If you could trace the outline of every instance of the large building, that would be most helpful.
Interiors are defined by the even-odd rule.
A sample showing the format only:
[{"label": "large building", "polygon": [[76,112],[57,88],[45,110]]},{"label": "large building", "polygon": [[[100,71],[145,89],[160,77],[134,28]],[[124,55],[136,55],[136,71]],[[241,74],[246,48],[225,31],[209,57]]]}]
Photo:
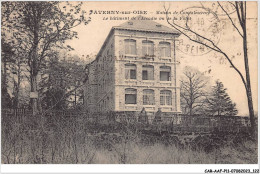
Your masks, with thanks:
[{"label": "large building", "polygon": [[142,20],[143,17],[139,16],[134,20],[128,21],[119,26],[113,27],[108,35],[95,60],[86,66],[88,77],[86,82],[85,95],[85,105],[87,111],[92,112],[127,111],[141,111],[143,107],[148,112],[156,112],[160,107],[162,112],[181,113],[180,104],[179,69],[179,62],[176,56],[175,41],[180,34],[171,28],[162,25],[153,21],[146,20]]}]

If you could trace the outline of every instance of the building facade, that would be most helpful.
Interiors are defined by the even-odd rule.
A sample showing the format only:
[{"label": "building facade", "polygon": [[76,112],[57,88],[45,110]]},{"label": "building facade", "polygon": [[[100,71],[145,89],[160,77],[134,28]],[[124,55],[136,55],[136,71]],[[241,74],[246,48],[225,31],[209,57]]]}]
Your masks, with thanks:
[{"label": "building facade", "polygon": [[160,107],[163,112],[181,113],[180,102],[179,65],[176,55],[175,41],[180,34],[176,31],[153,21],[141,20],[140,16],[135,20],[126,22],[119,26],[112,28],[104,43],[95,60],[86,66],[88,76],[85,88],[85,107],[87,111],[92,112],[127,111],[140,111],[145,108],[147,112],[156,112]]}]

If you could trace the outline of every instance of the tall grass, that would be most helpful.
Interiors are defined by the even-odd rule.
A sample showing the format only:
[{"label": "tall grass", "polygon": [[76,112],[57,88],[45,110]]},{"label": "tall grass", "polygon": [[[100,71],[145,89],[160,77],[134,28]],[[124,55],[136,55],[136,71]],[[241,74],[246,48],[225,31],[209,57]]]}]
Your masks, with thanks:
[{"label": "tall grass", "polygon": [[22,123],[15,119],[7,118],[2,119],[2,137],[1,141],[2,155],[1,164],[227,164],[225,163],[234,164],[257,163],[257,145],[255,142],[241,138],[233,138],[231,142],[225,140],[220,146],[212,146],[209,150],[205,150],[205,143],[195,148],[190,144],[182,144],[169,136],[163,136],[159,134],[153,135],[144,134],[134,127],[130,127],[122,124],[104,124],[88,121],[83,118],[67,117],[68,118],[58,117],[27,117]]}]

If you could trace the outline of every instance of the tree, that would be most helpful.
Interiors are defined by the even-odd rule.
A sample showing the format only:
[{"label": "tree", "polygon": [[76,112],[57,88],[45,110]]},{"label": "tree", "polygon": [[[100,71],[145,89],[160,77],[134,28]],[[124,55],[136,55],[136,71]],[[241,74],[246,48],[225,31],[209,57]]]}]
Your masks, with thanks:
[{"label": "tree", "polygon": [[[25,64],[23,55],[19,54],[19,50],[20,48],[18,43],[18,45],[7,42],[3,36],[2,41],[2,53],[1,51],[2,57],[2,90],[4,95],[2,96],[6,96],[6,92],[7,94],[8,90],[11,95],[12,93],[12,106],[10,104],[9,107],[15,107],[16,109],[19,105],[20,97],[20,86],[24,76],[25,70],[24,65],[27,65]],[[2,101],[6,102],[9,100],[3,100]]]},{"label": "tree", "polygon": [[10,44],[6,43],[4,39],[2,39],[1,44],[1,55],[2,59],[1,60],[2,64],[1,75],[1,93],[2,93],[1,97],[2,105],[1,103],[2,108],[12,107],[11,106],[11,98],[9,93],[8,92],[8,78],[10,73],[9,70],[11,68],[8,68],[9,64],[13,62],[14,61],[13,58],[14,52]]},{"label": "tree", "polygon": [[41,74],[41,79],[42,79],[39,84],[39,92],[41,95],[41,101],[42,107],[43,109],[47,109],[53,106],[55,106],[51,109],[65,109],[67,108],[65,102],[65,100],[61,100],[62,97],[66,92],[65,84],[63,80],[64,76],[62,75],[65,73],[66,69],[64,69],[58,60],[57,54],[53,54],[53,56],[50,60],[46,62],[45,67]]},{"label": "tree", "polygon": [[203,112],[203,108],[205,104],[204,102],[207,95],[207,85],[209,81],[210,80],[199,71],[198,70],[191,67],[185,67],[182,78],[181,79],[181,102],[184,109],[184,113],[186,113],[190,115],[191,116],[198,113],[202,113]]},{"label": "tree", "polygon": [[228,89],[224,88],[224,87],[223,83],[217,80],[215,86],[213,86],[212,94],[207,98],[207,103],[208,111],[211,115],[226,116],[233,116],[237,114],[238,112],[236,108],[236,104],[232,102],[232,101],[226,91]]},{"label": "tree", "polygon": [[[44,71],[41,73],[42,79],[39,85],[39,91],[41,94],[42,105],[43,109],[65,109],[73,107],[75,109],[76,105],[82,103],[83,94],[83,90],[80,88],[83,86],[84,76],[85,78],[84,68],[85,62],[78,59],[80,58],[76,56],[72,56],[62,55],[61,53],[57,53],[52,55],[54,56],[46,63]],[[73,91],[70,93],[71,89]]]},{"label": "tree", "polygon": [[[30,78],[31,93],[38,93],[38,77],[40,70],[41,72],[43,62],[50,57],[54,50],[58,48],[65,48],[65,41],[77,37],[77,32],[73,31],[73,28],[83,23],[87,25],[91,18],[86,18],[86,12],[80,8],[83,3],[67,2],[53,2],[49,1],[33,2],[21,2],[2,2],[3,16],[4,21],[2,24],[6,29],[6,36],[15,42],[22,41],[22,47],[27,61]],[[33,98],[31,103],[32,103],[33,114],[38,114],[38,98]]]},{"label": "tree", "polygon": [[[166,17],[168,24],[178,31],[191,41],[199,44],[222,55],[229,63],[232,68],[236,71],[244,85],[247,97],[248,108],[249,112],[251,127],[251,133],[254,138],[255,136],[256,128],[252,96],[251,88],[250,75],[248,60],[248,56],[247,33],[247,1],[236,1],[234,2],[225,2],[235,9],[236,16],[239,22],[239,26],[235,24],[233,19],[231,17],[224,5],[219,2],[216,3],[222,11],[229,20],[232,25],[242,39],[243,51],[243,59],[244,63],[245,77],[233,62],[231,56],[225,52],[211,39],[200,32],[193,30],[189,24],[190,18],[186,18],[186,21],[184,25],[180,25],[176,23],[174,17],[171,23],[168,16],[169,12],[169,7],[167,10],[165,6]],[[209,8],[204,8],[204,10],[213,14],[216,18],[217,14]]]},{"label": "tree", "polygon": [[18,108],[19,106],[19,99],[20,89],[22,78],[22,74],[23,70],[22,66],[23,64],[22,59],[19,55],[14,61],[13,65],[12,63],[11,65],[12,73],[11,71],[12,75],[13,89],[13,107]]}]

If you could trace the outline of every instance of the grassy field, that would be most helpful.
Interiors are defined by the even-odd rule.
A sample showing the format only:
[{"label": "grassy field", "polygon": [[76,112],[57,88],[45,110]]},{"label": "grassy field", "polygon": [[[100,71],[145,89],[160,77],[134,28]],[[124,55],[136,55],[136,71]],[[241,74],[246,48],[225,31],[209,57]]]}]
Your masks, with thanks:
[{"label": "grassy field", "polygon": [[121,124],[99,124],[88,122],[83,119],[75,121],[75,118],[70,119],[52,118],[52,120],[35,118],[29,118],[21,123],[11,119],[7,120],[2,120],[2,134],[1,141],[2,155],[1,164],[257,164],[257,143],[249,139],[247,133],[235,134],[217,134],[209,136],[200,136],[190,142],[185,142],[181,141],[182,137],[174,135],[154,133],[147,134],[133,127],[129,127]]}]

